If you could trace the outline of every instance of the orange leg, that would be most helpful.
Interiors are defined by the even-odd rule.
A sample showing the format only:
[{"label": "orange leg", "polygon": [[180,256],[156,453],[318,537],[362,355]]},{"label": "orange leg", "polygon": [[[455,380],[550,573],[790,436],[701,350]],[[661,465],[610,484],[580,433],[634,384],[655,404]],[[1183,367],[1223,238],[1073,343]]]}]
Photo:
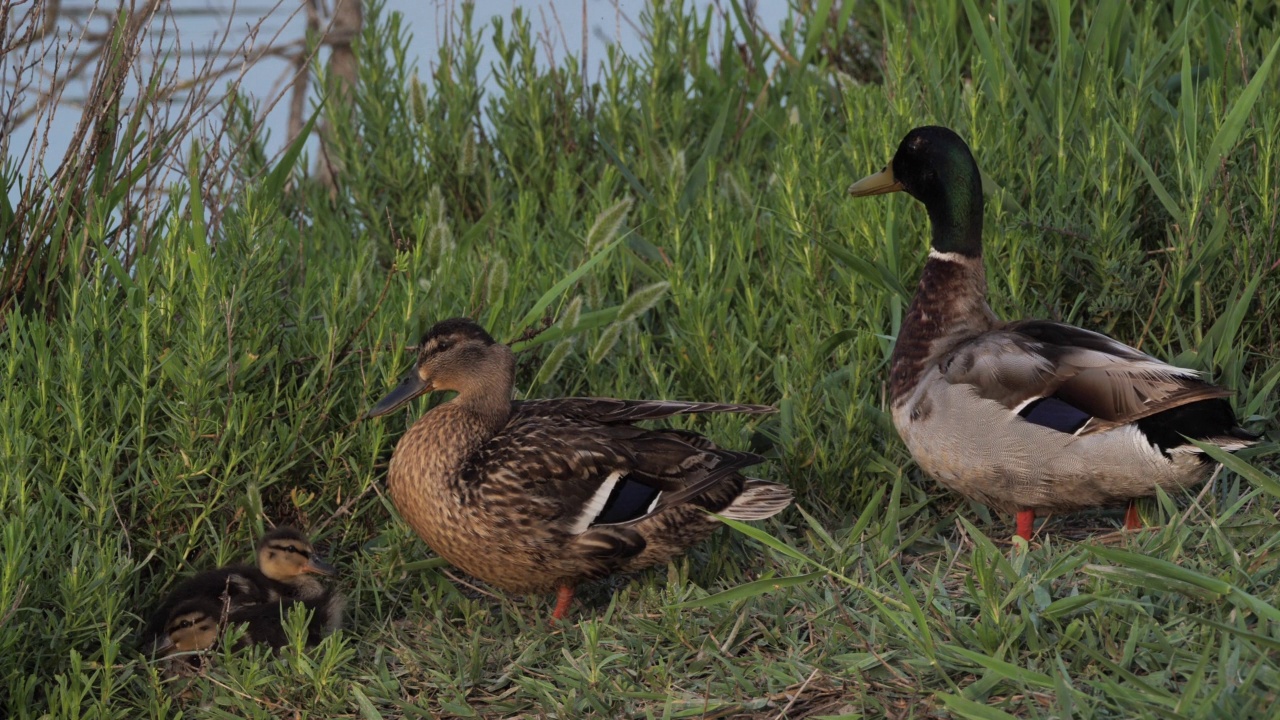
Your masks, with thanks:
[{"label": "orange leg", "polygon": [[552,614],[551,620],[552,624],[559,620],[563,620],[567,614],[571,604],[574,593],[574,586],[565,585],[559,588],[557,594],[557,602]]},{"label": "orange leg", "polygon": [[1017,525],[1016,535],[1028,541],[1031,539],[1033,526],[1035,517],[1035,511],[1031,509],[1017,511],[1016,516],[1016,527]]},{"label": "orange leg", "polygon": [[1130,500],[1125,515],[1125,530],[1137,530],[1142,527],[1142,523],[1136,507],[1136,501]]}]

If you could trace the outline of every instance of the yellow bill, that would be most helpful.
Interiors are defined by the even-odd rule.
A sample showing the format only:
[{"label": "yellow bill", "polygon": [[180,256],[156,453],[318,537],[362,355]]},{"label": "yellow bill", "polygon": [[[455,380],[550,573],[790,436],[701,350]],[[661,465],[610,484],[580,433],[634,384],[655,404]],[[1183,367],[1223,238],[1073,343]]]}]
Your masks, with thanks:
[{"label": "yellow bill", "polygon": [[895,192],[904,190],[902,183],[896,180],[893,173],[892,166],[888,166],[883,170],[858,181],[849,187],[849,194],[856,197],[870,196]]}]

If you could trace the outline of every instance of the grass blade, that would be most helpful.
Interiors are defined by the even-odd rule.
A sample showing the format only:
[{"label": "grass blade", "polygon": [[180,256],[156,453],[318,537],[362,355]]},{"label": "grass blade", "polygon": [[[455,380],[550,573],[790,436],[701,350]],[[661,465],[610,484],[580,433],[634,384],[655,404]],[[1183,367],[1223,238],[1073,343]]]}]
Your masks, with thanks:
[{"label": "grass blade", "polygon": [[815,564],[810,558],[781,540],[760,529],[746,523],[716,514],[711,512],[712,516],[737,531],[789,557],[810,565]]},{"label": "grass blade", "polygon": [[623,239],[619,238],[601,248],[601,249],[554,285],[539,298],[520,321],[517,326],[519,332],[531,326],[540,319],[548,306],[588,272],[602,261]]},{"label": "grass blade", "polygon": [[960,717],[967,718],[971,720],[1018,720],[1015,716],[993,707],[967,699],[963,697],[946,693],[939,693],[937,696],[947,708],[955,713]]},{"label": "grass blade", "polygon": [[689,609],[706,607],[728,603],[757,596],[769,592],[807,583],[822,578],[828,574],[824,571],[816,571],[807,574],[777,578],[767,578],[751,582],[699,599],[691,600],[665,606],[664,609]]},{"label": "grass blade", "polygon": [[[1218,173],[1220,160],[1236,143],[1247,119],[1271,75],[1271,69],[1280,46],[1280,38],[1272,46],[1264,61],[1246,87],[1232,105],[1211,144],[1203,164],[1205,185],[1213,174]],[[1184,87],[1182,92],[1186,93],[1190,90]]]},{"label": "grass blade", "polygon": [[1117,120],[1112,119],[1113,127],[1135,160],[1151,188],[1155,193],[1161,204],[1173,219],[1174,223],[1185,226],[1185,219],[1183,210],[1173,198],[1126,130],[1121,126]]},{"label": "grass blade", "polygon": [[1054,680],[1050,676],[1040,673],[979,653],[964,648],[953,646],[942,646],[945,651],[955,654],[1008,679],[1018,684],[1036,687],[1050,688],[1054,686]]},{"label": "grass blade", "polygon": [[1227,469],[1241,476],[1263,491],[1275,497],[1280,498],[1280,478],[1273,477],[1231,453],[1211,443],[1190,439],[1192,443],[1198,447],[1214,460],[1220,463]]}]

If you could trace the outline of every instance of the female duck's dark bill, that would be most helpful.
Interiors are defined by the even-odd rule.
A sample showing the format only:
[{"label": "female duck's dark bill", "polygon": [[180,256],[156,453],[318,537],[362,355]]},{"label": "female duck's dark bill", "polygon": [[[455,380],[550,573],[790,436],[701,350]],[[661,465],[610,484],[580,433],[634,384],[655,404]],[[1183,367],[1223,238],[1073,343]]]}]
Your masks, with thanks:
[{"label": "female duck's dark bill", "polygon": [[903,184],[896,180],[891,165],[880,172],[876,173],[854,183],[849,189],[849,194],[856,197],[869,196],[890,193],[904,190]]},{"label": "female duck's dark bill", "polygon": [[432,388],[420,378],[415,370],[410,370],[402,379],[399,385],[384,397],[367,412],[365,419],[381,416],[389,413],[404,405],[416,397],[430,391]]}]

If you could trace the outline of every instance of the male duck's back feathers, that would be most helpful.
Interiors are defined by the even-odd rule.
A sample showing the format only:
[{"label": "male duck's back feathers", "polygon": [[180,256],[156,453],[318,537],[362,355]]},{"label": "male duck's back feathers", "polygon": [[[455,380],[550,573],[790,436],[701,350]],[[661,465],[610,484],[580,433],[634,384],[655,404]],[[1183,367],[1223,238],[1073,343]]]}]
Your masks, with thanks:
[{"label": "male duck's back feathers", "polygon": [[1233,395],[1230,391],[1204,382],[1195,371],[1174,367],[1097,333],[1050,321],[1030,320],[1010,324],[968,340],[941,361],[943,376],[947,382],[971,385],[980,397],[993,400],[1020,414],[1036,401],[1052,397],[1086,414],[1089,420],[1073,433],[1085,435],[1141,420],[1181,405]]}]

